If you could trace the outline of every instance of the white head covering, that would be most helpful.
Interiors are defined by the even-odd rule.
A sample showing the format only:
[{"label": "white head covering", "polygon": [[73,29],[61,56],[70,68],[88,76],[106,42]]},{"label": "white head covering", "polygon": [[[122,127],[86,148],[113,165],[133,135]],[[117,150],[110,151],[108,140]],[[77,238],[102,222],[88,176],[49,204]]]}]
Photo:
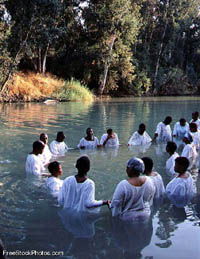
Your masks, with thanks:
[{"label": "white head covering", "polygon": [[134,169],[135,170],[142,173],[144,172],[144,167],[145,169],[143,161],[139,158],[133,157],[131,158],[127,161],[127,167],[130,168]]}]

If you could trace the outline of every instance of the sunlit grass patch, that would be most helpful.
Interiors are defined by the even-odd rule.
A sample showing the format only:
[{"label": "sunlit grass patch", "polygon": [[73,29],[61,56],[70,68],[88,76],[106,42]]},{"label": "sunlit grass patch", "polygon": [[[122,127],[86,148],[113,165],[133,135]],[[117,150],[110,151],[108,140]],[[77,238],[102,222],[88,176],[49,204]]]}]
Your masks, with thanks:
[{"label": "sunlit grass patch", "polygon": [[73,101],[81,100],[86,101],[91,101],[95,98],[94,97],[93,95],[88,88],[80,84],[80,82],[72,79],[71,81],[65,81],[64,86],[58,89],[54,95],[56,98],[61,99],[65,99]]},{"label": "sunlit grass patch", "polygon": [[87,101],[92,101],[93,97],[92,93],[86,87],[81,85],[79,81],[72,80],[70,81],[66,81],[59,79],[55,77],[50,74],[42,74],[30,72],[26,73],[19,72],[14,75],[12,79],[8,84],[8,98],[11,100],[21,100],[26,101],[39,100],[47,98],[55,98],[59,100],[63,100],[76,101],[80,100]]}]

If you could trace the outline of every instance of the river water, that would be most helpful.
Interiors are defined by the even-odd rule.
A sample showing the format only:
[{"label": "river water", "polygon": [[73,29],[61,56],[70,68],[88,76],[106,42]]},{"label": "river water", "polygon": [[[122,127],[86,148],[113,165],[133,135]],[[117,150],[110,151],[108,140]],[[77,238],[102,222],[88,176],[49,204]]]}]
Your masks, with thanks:
[{"label": "river water", "polygon": [[[50,141],[54,140],[58,131],[64,131],[66,135],[66,144],[72,148],[76,147],[80,139],[85,135],[86,127],[92,127],[96,136],[100,138],[107,128],[113,128],[118,134],[121,145],[118,150],[98,150],[87,153],[91,160],[91,169],[88,176],[96,182],[96,199],[110,199],[118,182],[126,178],[125,163],[132,156],[150,156],[154,162],[154,169],[161,174],[166,185],[170,180],[165,171],[165,163],[168,156],[160,146],[152,145],[148,150],[134,149],[128,149],[127,144],[129,138],[142,122],[146,124],[149,135],[153,136],[157,123],[163,120],[168,115],[173,117],[172,127],[182,116],[189,122],[193,111],[199,111],[200,98],[171,98],[141,98],[111,99],[103,102],[85,103],[74,102],[53,104],[49,105],[37,103],[19,104],[0,104],[1,117],[0,146],[0,236],[7,251],[14,253],[8,258],[21,258],[20,253],[32,254],[27,258],[40,258],[41,253],[45,253],[45,258],[117,258],[174,259],[200,259],[200,198],[182,210],[175,210],[169,202],[165,202],[162,206],[155,211],[147,224],[136,224],[132,226],[113,221],[110,211],[106,208],[102,208],[99,217],[88,221],[84,217],[66,220],[65,215],[52,199],[48,196],[44,187],[45,179],[39,180],[26,178],[24,166],[27,154],[31,152],[32,144],[39,136],[41,132],[47,132]],[[74,165],[80,154],[80,150],[72,149],[67,152],[65,156],[59,159],[63,167],[63,174],[62,179],[76,172]]]}]

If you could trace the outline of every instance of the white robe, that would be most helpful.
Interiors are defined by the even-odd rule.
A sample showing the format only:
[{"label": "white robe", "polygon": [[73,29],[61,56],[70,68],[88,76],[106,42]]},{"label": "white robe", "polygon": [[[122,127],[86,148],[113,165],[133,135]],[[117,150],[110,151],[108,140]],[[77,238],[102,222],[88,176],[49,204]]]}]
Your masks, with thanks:
[{"label": "white robe", "polygon": [[179,139],[183,139],[183,138],[185,135],[186,134],[189,132],[189,125],[186,121],[186,123],[184,127],[180,125],[180,122],[176,122],[175,126],[174,124],[173,135],[174,135]]},{"label": "white robe", "polygon": [[41,158],[41,160],[42,160],[44,165],[48,164],[50,160],[52,157],[52,153],[51,153],[49,148],[47,144],[46,143],[42,154],[38,156],[42,157]]},{"label": "white robe", "polygon": [[150,205],[154,196],[155,190],[154,184],[150,178],[146,176],[146,180],[145,183],[141,186],[134,186],[130,184],[127,180],[122,180],[117,186],[115,190],[111,204],[112,214],[112,216],[119,216],[121,219],[126,220],[140,219],[148,217],[150,214]]},{"label": "white robe", "polygon": [[49,176],[46,180],[46,187],[48,191],[50,194],[51,195],[54,197],[58,197],[58,194],[62,186],[63,182],[64,181],[56,177],[52,176],[50,178]]},{"label": "white robe", "polygon": [[38,156],[40,155],[30,154],[27,156],[26,163],[25,167],[26,173],[38,176],[42,175],[42,174],[45,169],[42,161],[40,156]]},{"label": "white robe", "polygon": [[193,142],[195,146],[197,151],[199,151],[200,149],[200,132],[198,129],[198,131],[194,133],[192,132],[189,133],[193,136]]},{"label": "white robe", "polygon": [[166,168],[167,172],[171,175],[169,176],[174,176],[175,174],[174,168],[175,164],[175,160],[178,156],[179,158],[179,154],[175,152],[172,156],[170,156],[168,160],[166,162]]},{"label": "white robe", "polygon": [[97,137],[96,138],[95,136],[93,141],[89,141],[84,138],[81,139],[80,142],[77,147],[79,148],[83,147],[88,148],[97,148],[97,145],[99,145],[99,141]]},{"label": "white robe", "polygon": [[151,179],[155,187],[155,190],[154,199],[159,199],[164,196],[165,190],[165,189],[161,175],[156,172],[154,172],[158,175],[153,176],[149,176]]},{"label": "white robe", "polygon": [[139,131],[134,132],[130,139],[129,138],[128,145],[146,145],[152,141],[151,137],[150,137],[146,131],[142,134],[144,135],[140,135],[138,132]]},{"label": "white robe", "polygon": [[193,197],[195,192],[193,180],[190,174],[188,172],[189,176],[188,178],[184,178],[176,177],[169,182],[166,187],[166,193],[168,198],[172,203],[174,205],[177,207],[183,207],[189,203]]},{"label": "white robe", "polygon": [[[119,146],[119,143],[118,136],[115,132],[114,134],[115,138],[113,138],[115,139],[111,138],[106,142],[105,147],[114,147]],[[107,133],[103,135],[100,140],[100,144],[103,145],[103,144],[106,139],[108,135]]]},{"label": "white robe", "polygon": [[192,169],[197,165],[197,161],[198,153],[197,153],[195,145],[193,143],[189,144],[185,145],[185,146],[182,152],[181,156],[188,158],[188,159],[190,163],[190,165],[188,169]]},{"label": "white robe", "polygon": [[63,140],[63,142],[59,142],[55,140],[53,141],[52,141],[50,145],[50,149],[53,155],[56,156],[63,156],[68,149],[68,147]]},{"label": "white robe", "polygon": [[160,141],[162,141],[167,142],[172,140],[172,134],[170,125],[167,125],[162,122],[159,122],[157,125],[155,134],[156,132],[158,135],[157,139]]},{"label": "white robe", "polygon": [[94,212],[92,213],[99,212],[99,208],[97,207],[102,206],[103,202],[102,200],[98,201],[95,200],[95,186],[94,182],[90,179],[86,179],[83,183],[77,183],[75,176],[68,176],[64,181],[61,189],[58,196],[58,203],[65,208],[70,208],[77,211]]}]

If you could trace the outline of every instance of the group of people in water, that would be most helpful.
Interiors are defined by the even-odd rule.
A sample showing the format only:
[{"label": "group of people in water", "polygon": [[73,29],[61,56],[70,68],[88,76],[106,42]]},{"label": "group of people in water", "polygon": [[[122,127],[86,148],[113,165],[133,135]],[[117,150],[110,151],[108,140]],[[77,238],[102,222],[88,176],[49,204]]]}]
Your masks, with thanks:
[{"label": "group of people in water", "polygon": [[[141,158],[133,157],[129,159],[126,165],[127,180],[122,180],[117,186],[114,192],[112,200],[95,200],[95,183],[87,177],[90,167],[90,160],[88,156],[84,155],[78,158],[76,162],[77,175],[67,177],[64,181],[60,179],[62,173],[62,166],[59,162],[54,161],[56,157],[61,156],[69,149],[65,142],[65,136],[63,132],[58,132],[56,139],[50,143],[50,149],[48,146],[48,136],[44,132],[40,136],[40,140],[34,142],[32,152],[27,156],[26,165],[26,173],[38,176],[49,176],[46,180],[46,186],[50,194],[58,200],[58,204],[62,207],[84,212],[94,213],[98,212],[101,206],[106,205],[112,210],[112,215],[124,220],[140,219],[150,215],[153,204],[167,196],[171,203],[177,207],[183,207],[191,201],[195,194],[194,183],[191,174],[197,173],[199,168],[200,132],[200,121],[198,111],[192,114],[192,120],[188,124],[183,117],[176,123],[172,132],[170,125],[172,118],[168,115],[163,122],[158,123],[154,136],[151,138],[147,132],[145,124],[140,124],[138,129],[131,137],[128,142],[128,146],[144,146],[150,143],[166,143],[166,151],[169,155],[169,159],[166,162],[166,168],[172,179],[165,188],[163,182],[161,175],[153,170],[153,160],[149,157],[143,157]],[[86,136],[80,140],[77,148],[81,149],[110,148],[120,146],[117,134],[112,129],[108,129],[106,133],[101,137],[100,142],[95,136],[92,128],[86,129]],[[176,152],[178,146],[183,144],[183,148],[181,156]],[[49,173],[44,172],[47,166]]]}]

